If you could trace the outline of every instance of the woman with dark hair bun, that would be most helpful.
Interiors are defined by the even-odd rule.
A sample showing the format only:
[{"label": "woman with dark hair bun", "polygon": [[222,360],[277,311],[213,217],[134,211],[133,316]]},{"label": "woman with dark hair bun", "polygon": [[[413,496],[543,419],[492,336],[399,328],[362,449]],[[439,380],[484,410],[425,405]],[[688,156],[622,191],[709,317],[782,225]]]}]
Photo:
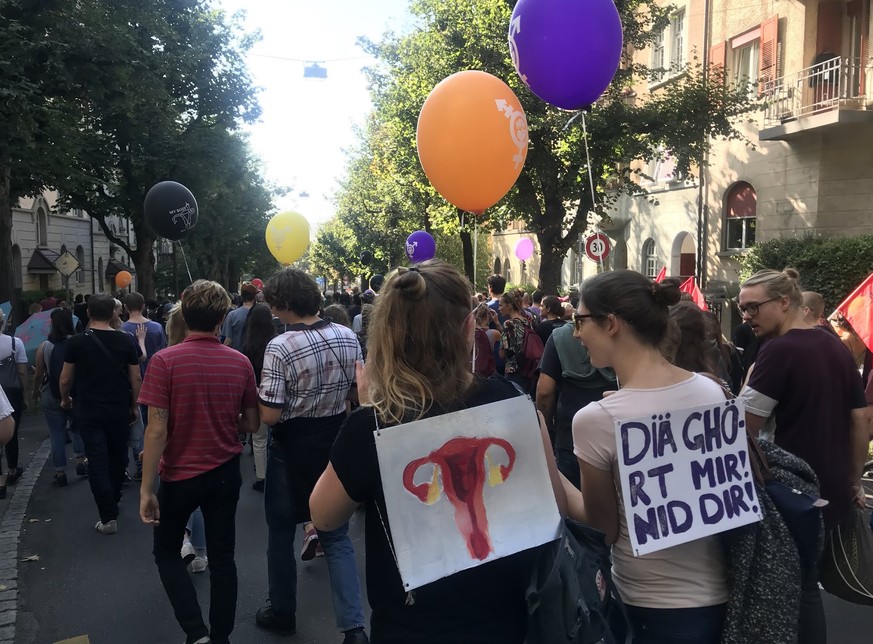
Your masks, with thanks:
[{"label": "woman with dark hair bun", "polygon": [[550,295],[542,299],[541,313],[542,321],[537,325],[535,330],[545,345],[552,333],[555,329],[567,323],[563,318],[564,314],[564,307],[558,296]]},{"label": "woman with dark hair bun", "polygon": [[612,547],[614,580],[627,608],[637,643],[716,644],[720,639],[728,595],[727,578],[724,557],[717,537],[707,537],[635,558],[632,551],[624,512],[620,510],[621,493],[616,452],[615,419],[637,418],[667,410],[724,402],[724,392],[714,380],[671,364],[660,351],[668,330],[669,308],[680,300],[676,283],[655,283],[637,272],[622,270],[599,274],[583,283],[578,310],[574,316],[575,334],[587,347],[592,366],[614,368],[621,390],[578,411],[573,420],[574,450],[581,469],[581,495],[568,489],[571,516],[603,531]]}]

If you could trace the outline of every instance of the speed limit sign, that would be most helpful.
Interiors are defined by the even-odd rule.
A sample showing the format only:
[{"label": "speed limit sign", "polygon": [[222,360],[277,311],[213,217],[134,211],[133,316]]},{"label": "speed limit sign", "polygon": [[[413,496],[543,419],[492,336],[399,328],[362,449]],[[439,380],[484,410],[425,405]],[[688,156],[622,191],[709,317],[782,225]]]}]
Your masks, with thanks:
[{"label": "speed limit sign", "polygon": [[586,255],[591,261],[598,262],[607,258],[610,254],[611,246],[609,239],[604,233],[595,233],[586,238],[585,245],[585,251]]}]

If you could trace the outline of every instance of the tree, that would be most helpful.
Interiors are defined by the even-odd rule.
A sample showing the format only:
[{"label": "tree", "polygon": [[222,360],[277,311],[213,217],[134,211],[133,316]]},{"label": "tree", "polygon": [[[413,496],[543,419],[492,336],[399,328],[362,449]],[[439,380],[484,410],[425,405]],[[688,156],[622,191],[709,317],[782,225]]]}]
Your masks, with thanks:
[{"label": "tree", "polygon": [[[501,229],[509,221],[520,217],[537,237],[542,252],[538,287],[551,293],[558,289],[562,259],[587,225],[587,212],[594,210],[606,217],[619,194],[645,192],[635,180],[634,162],[646,161],[670,149],[681,171],[689,173],[715,137],[742,138],[735,126],[736,118],[758,107],[748,96],[747,87],[725,86],[721,70],[704,70],[699,63],[689,64],[681,77],[646,99],[634,98],[633,89],[637,82],[654,79],[659,72],[633,62],[631,52],[647,47],[667,23],[670,7],[660,7],[651,0],[624,0],[617,4],[622,17],[627,55],[604,97],[586,115],[592,164],[589,176],[579,119],[549,106],[537,98],[522,84],[511,64],[507,36],[514,0],[416,0],[410,5],[417,26],[406,35],[387,34],[379,43],[363,41],[364,48],[378,58],[380,64],[369,72],[375,126],[364,132],[370,138],[377,132],[391,142],[380,142],[391,170],[382,180],[413,188],[409,196],[435,221],[448,222],[459,215],[444,204],[429,185],[416,159],[415,130],[419,110],[431,89],[446,76],[465,69],[482,69],[506,81],[519,97],[528,119],[530,145],[526,164],[513,190],[479,220],[480,227]],[[366,192],[357,197],[367,202],[372,196]],[[377,185],[375,194],[384,194],[385,188]]]},{"label": "tree", "polygon": [[[230,132],[259,115],[259,109],[242,55],[254,40],[242,34],[237,20],[229,20],[203,0],[82,0],[77,3],[77,21],[71,26],[76,45],[65,58],[74,71],[74,82],[81,91],[77,99],[82,108],[79,127],[87,136],[71,167],[70,176],[57,184],[65,205],[85,209],[99,224],[108,237],[131,256],[137,271],[140,288],[147,295],[154,295],[155,234],[143,217],[143,203],[147,190],[158,181],[183,177],[193,185],[208,185],[218,159],[199,156],[203,137],[214,133]],[[136,248],[112,234],[106,219],[113,215],[130,218],[137,241]],[[208,204],[209,195],[193,194]]]}]

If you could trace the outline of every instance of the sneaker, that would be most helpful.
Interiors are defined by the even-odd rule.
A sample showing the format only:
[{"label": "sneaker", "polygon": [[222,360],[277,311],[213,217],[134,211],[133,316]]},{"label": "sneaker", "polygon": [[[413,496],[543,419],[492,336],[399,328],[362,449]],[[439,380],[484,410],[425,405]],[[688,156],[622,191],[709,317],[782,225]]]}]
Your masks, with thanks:
[{"label": "sneaker", "polygon": [[86,460],[77,462],[76,467],[76,472],[77,476],[84,477],[88,477],[88,465]]},{"label": "sneaker", "polygon": [[52,481],[52,485],[58,487],[65,487],[69,484],[65,472],[56,472]]},{"label": "sneaker", "polygon": [[252,485],[252,489],[259,492],[264,492],[265,484],[265,479],[256,479]]},{"label": "sneaker", "polygon": [[126,470],[125,469],[124,475],[123,482],[122,480],[122,485],[126,485],[132,481],[131,477],[128,471]]},{"label": "sneaker", "polygon": [[203,636],[205,637],[199,639],[192,643],[195,644],[210,644],[211,640],[209,636]]},{"label": "sneaker", "polygon": [[191,563],[191,569],[192,573],[201,573],[206,571],[208,565],[208,561],[207,557],[203,556],[204,557],[195,557]]},{"label": "sneaker", "polygon": [[133,478],[133,480],[138,482],[143,480],[142,479],[142,468],[138,467],[135,473],[132,478]]},{"label": "sneaker", "polygon": [[98,521],[95,526],[95,530],[100,533],[108,535],[111,534],[116,534],[118,530],[116,520],[109,520],[111,521],[105,522]]},{"label": "sneaker", "polygon": [[186,565],[191,563],[195,559],[196,555],[194,547],[188,539],[184,539],[180,554],[181,558],[183,559]]},{"label": "sneaker", "polygon": [[325,552],[321,544],[319,543],[316,548],[315,552],[315,556],[316,558],[325,556]]},{"label": "sneaker", "polygon": [[269,605],[258,610],[256,614],[256,623],[258,627],[282,635],[292,635],[296,633],[296,615],[284,615],[277,613]]},{"label": "sneaker", "polygon": [[7,475],[6,485],[14,485],[20,479],[23,474],[23,468],[19,467],[14,472]]},{"label": "sneaker", "polygon": [[343,644],[369,644],[369,640],[363,628],[359,629],[354,629],[344,632],[344,637]]},{"label": "sneaker", "polygon": [[312,559],[316,556],[316,550],[319,544],[318,534],[315,528],[311,528],[305,532],[301,554],[301,559],[304,561],[308,561]]}]

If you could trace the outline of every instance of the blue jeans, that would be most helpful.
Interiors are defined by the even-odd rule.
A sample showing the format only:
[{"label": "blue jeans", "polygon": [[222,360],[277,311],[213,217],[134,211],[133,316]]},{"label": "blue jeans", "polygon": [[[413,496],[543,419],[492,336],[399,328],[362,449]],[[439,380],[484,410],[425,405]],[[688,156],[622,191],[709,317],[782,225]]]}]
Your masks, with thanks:
[{"label": "blue jeans", "polygon": [[[268,446],[268,461],[265,483],[265,512],[268,529],[268,544],[267,553],[269,598],[273,611],[283,616],[296,614],[297,575],[294,539],[296,528],[293,500],[286,473],[286,462],[282,447],[275,440],[271,440]],[[332,597],[337,627],[342,632],[365,625],[360,589],[356,566],[354,549],[348,534],[348,522],[337,530],[319,532],[319,540],[324,549],[331,583]]]},{"label": "blue jeans", "polygon": [[[59,402],[47,387],[41,394],[41,404],[46,422],[49,429],[52,458],[55,469],[59,472],[65,471],[67,462],[66,442],[67,430],[67,423],[70,417],[70,413],[60,407]],[[76,430],[71,432],[74,454],[78,457],[84,457],[85,451],[80,433]]]},{"label": "blue jeans", "polygon": [[195,550],[204,550],[206,547],[206,543],[204,521],[202,510],[199,506],[189,517],[186,527],[190,534],[190,541]]},{"label": "blue jeans", "polygon": [[695,608],[667,609],[655,609],[626,605],[629,620],[633,629],[634,644],[719,644],[721,637],[726,608],[726,603],[714,606]]}]

